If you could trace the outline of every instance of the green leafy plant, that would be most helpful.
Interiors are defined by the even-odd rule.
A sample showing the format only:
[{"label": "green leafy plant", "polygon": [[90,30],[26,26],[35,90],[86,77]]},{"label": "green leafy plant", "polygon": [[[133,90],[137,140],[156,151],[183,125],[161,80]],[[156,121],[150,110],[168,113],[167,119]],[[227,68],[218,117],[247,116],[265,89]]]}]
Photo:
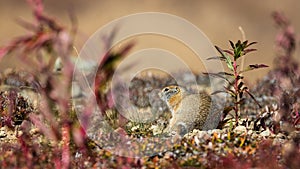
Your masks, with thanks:
[{"label": "green leafy plant", "polygon": [[268,67],[267,65],[263,64],[250,64],[245,68],[241,70],[238,69],[239,66],[238,61],[241,57],[251,52],[256,51],[256,49],[249,47],[257,43],[255,42],[248,43],[250,42],[246,41],[242,42],[240,40],[235,43],[229,41],[232,48],[228,50],[224,50],[216,46],[217,51],[222,55],[220,56],[208,58],[208,60],[217,59],[225,62],[229,70],[228,72],[208,73],[204,74],[210,75],[214,77],[225,79],[228,84],[227,86],[224,86],[224,90],[220,91],[216,91],[211,94],[215,94],[223,92],[230,94],[233,99],[233,106],[229,106],[224,109],[224,117],[232,110],[234,110],[235,114],[236,125],[238,125],[238,121],[240,112],[240,105],[244,103],[245,100],[244,93],[248,94],[256,103],[260,106],[253,95],[250,93],[249,88],[245,85],[244,81],[244,77],[242,73],[256,69]]}]

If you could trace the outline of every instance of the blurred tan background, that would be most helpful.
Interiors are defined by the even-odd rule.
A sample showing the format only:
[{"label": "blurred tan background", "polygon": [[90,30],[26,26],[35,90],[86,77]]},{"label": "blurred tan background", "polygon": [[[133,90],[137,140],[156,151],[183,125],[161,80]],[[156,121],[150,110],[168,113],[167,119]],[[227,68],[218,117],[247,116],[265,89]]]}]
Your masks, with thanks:
[{"label": "blurred tan background", "polygon": [[[251,41],[258,41],[257,45],[258,51],[248,56],[245,61],[246,64],[255,63],[263,63],[271,66],[275,55],[274,48],[274,41],[277,30],[271,17],[271,13],[276,10],[283,11],[293,24],[296,32],[300,32],[299,12],[300,10],[300,1],[296,0],[287,0],[283,1],[279,0],[250,1],[230,0],[223,1],[219,0],[205,1],[207,0],[190,0],[186,1],[178,0],[80,0],[44,0],[46,13],[58,19],[65,25],[71,25],[68,16],[68,10],[72,9],[77,17],[79,22],[79,33],[77,39],[76,46],[79,50],[86,40],[96,31],[104,25],[115,19],[131,14],[142,12],[163,12],[172,14],[186,19],[198,27],[206,34],[213,44],[223,48],[229,47],[228,40],[235,41],[242,38],[241,34],[238,28],[240,26],[244,29],[247,39]],[[27,20],[32,20],[30,7],[22,0],[0,0],[0,19],[1,23],[0,32],[0,45],[3,45],[13,37],[24,34],[26,31],[15,23],[15,19],[19,17],[23,18]],[[137,39],[138,45],[136,49],[148,47],[163,47],[179,55],[192,67],[197,70],[196,64],[192,57],[188,57],[191,53],[186,49],[178,47],[178,42],[173,42],[169,40],[155,40],[155,37],[145,37]],[[261,77],[270,69],[267,69],[245,74],[252,82]],[[299,55],[299,49],[295,55],[300,62]],[[3,60],[1,65],[8,65],[3,63],[9,61]],[[161,46],[157,43],[161,41]],[[203,69],[199,68],[200,72]]]}]

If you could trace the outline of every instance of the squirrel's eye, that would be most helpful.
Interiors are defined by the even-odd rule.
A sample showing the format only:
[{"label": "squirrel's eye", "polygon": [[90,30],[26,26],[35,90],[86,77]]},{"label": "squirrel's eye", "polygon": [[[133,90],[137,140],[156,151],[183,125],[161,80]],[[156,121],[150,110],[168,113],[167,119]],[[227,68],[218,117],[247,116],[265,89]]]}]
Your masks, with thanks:
[{"label": "squirrel's eye", "polygon": [[165,92],[169,91],[169,89],[167,88],[165,88],[164,91]]}]

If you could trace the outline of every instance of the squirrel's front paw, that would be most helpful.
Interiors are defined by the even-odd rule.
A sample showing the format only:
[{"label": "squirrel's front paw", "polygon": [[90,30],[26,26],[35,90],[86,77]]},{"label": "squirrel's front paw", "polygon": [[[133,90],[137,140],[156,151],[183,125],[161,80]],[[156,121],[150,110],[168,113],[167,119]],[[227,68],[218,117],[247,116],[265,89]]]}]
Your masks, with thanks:
[{"label": "squirrel's front paw", "polygon": [[181,136],[185,135],[188,131],[186,124],[182,122],[181,122],[176,125],[176,129],[177,133]]},{"label": "squirrel's front paw", "polygon": [[182,122],[180,122],[178,123],[172,127],[169,126],[168,128],[167,126],[166,133],[168,133],[168,135],[174,137],[172,136],[178,135],[182,136],[186,134],[188,131],[186,124]]}]

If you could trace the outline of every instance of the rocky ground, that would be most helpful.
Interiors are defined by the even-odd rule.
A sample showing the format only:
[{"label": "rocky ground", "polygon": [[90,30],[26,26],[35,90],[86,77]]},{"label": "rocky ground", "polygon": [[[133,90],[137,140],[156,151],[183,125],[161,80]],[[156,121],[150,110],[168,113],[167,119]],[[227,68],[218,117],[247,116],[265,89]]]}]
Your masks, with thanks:
[{"label": "rocky ground", "polygon": [[[269,168],[273,167],[278,168],[297,168],[299,159],[300,149],[300,127],[298,123],[293,125],[287,121],[281,120],[278,124],[279,129],[274,128],[277,124],[276,119],[281,109],[277,98],[264,95],[257,95],[257,99],[261,102],[262,108],[259,108],[251,99],[247,100],[247,104],[242,107],[241,115],[239,119],[238,126],[235,126],[235,120],[230,112],[223,120],[224,123],[217,129],[205,131],[194,130],[182,137],[178,136],[171,137],[162,133],[170,118],[170,114],[165,104],[158,99],[152,99],[148,96],[155,96],[152,91],[159,89],[165,86],[177,83],[171,78],[161,78],[150,75],[145,77],[133,79],[130,86],[131,96],[130,95],[131,103],[138,107],[138,112],[144,113],[142,117],[148,117],[149,113],[152,118],[157,117],[155,121],[142,122],[127,121],[123,127],[111,125],[118,122],[118,119],[108,118],[100,120],[92,120],[92,123],[96,123],[97,127],[89,130],[88,133],[89,138],[87,142],[88,154],[72,143],[72,166],[87,168],[93,167],[100,168],[118,168],[121,166],[125,167],[148,168],[179,168],[183,167],[218,168],[254,167]],[[33,102],[23,89],[17,91],[4,89],[7,91],[1,91],[1,119],[0,138],[1,150],[2,154],[0,160],[4,164],[10,163],[5,158],[10,155],[15,154],[18,158],[16,150],[27,144],[27,151],[33,151],[38,154],[49,151],[52,152],[55,145],[50,139],[45,136],[38,126],[32,125],[31,120],[27,118],[30,113],[36,113]],[[197,81],[196,85],[209,92],[209,82],[207,78],[200,75],[196,77]],[[11,107],[12,113],[8,113],[13,102],[17,106]],[[48,162],[46,161],[38,166],[47,166]],[[190,85],[190,91],[195,90],[195,86]],[[230,106],[230,97],[225,104]],[[115,114],[116,111],[110,109],[110,114]],[[34,149],[35,146],[39,147],[38,151]],[[266,159],[271,162],[265,163]],[[27,142],[23,143],[25,137]],[[117,116],[111,115],[112,118]]]}]

